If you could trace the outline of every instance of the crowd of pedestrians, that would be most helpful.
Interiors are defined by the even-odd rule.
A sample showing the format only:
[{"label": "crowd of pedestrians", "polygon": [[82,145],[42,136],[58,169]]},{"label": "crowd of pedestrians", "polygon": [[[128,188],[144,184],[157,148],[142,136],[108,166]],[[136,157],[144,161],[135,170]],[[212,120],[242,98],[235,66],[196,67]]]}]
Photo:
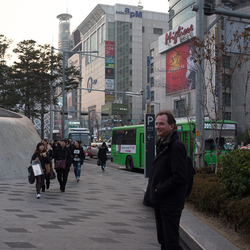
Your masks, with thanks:
[{"label": "crowd of pedestrians", "polygon": [[[76,182],[80,181],[81,172],[85,157],[85,154],[80,140],[77,140],[73,143],[71,139],[64,139],[60,141],[55,140],[53,143],[49,143],[46,139],[42,139],[37,145],[35,150],[31,158],[31,164],[39,164],[41,169],[41,174],[35,176],[36,182],[36,194],[37,198],[41,198],[41,191],[43,192],[50,187],[50,180],[56,178],[57,178],[60,188],[61,192],[65,192],[68,176],[70,170],[71,164],[73,167]],[[98,157],[101,162],[101,168],[104,172],[105,169],[107,158],[106,154],[108,150],[106,143],[103,143],[99,150]]]},{"label": "crowd of pedestrians", "polygon": [[[35,150],[31,158],[31,164],[39,164],[41,169],[41,174],[35,175],[36,183],[36,194],[37,198],[41,198],[41,191],[45,193],[45,189],[49,189],[50,185],[50,180],[55,178],[57,175],[57,179],[60,187],[61,192],[65,192],[65,188],[66,186],[71,164],[73,163],[77,182],[80,180],[81,168],[85,159],[84,152],[81,146],[81,141],[76,141],[74,146],[70,139],[66,140],[67,139],[59,141],[55,140],[51,145],[46,139],[42,139],[37,145]],[[56,171],[56,176],[54,171]]]}]

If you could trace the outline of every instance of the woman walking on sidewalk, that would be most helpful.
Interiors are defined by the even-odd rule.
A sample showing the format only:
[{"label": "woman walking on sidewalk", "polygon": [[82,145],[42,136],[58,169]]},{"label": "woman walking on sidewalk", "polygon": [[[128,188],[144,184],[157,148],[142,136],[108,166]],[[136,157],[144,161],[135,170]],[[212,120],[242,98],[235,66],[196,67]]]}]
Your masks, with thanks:
[{"label": "woman walking on sidewalk", "polygon": [[104,172],[105,170],[106,165],[107,157],[106,153],[108,152],[108,148],[105,142],[104,141],[99,149],[98,153],[98,157],[101,162],[101,168]]},{"label": "woman walking on sidewalk", "polygon": [[85,157],[83,149],[81,146],[81,141],[77,140],[76,140],[74,145],[73,148],[73,162],[74,172],[76,180],[76,182],[79,182],[81,173],[81,164],[82,166],[85,158]]},{"label": "woman walking on sidewalk", "polygon": [[[54,157],[55,163],[55,167],[54,167],[57,173],[57,178],[60,185],[60,188],[61,192],[65,192],[65,189],[68,177],[68,174],[70,170],[70,166],[72,162],[71,153],[69,149],[69,148],[66,147],[67,140],[62,140],[59,145],[55,152]],[[65,163],[65,167],[64,165],[63,168],[56,168],[57,164],[57,161],[60,161]]]},{"label": "woman walking on sidewalk", "polygon": [[37,144],[36,149],[31,159],[31,163],[33,161],[38,162],[42,165],[41,166],[43,173],[42,175],[39,175],[35,177],[36,181],[36,193],[38,200],[41,196],[41,189],[43,185],[44,181],[45,163],[49,163],[49,159],[44,151],[44,144],[40,142],[40,143]]},{"label": "woman walking on sidewalk", "polygon": [[[44,176],[45,181],[43,182],[46,182],[46,189],[49,189],[50,183],[50,174],[52,170],[52,160],[53,152],[52,147],[48,143],[46,139],[42,139],[41,141],[44,145],[44,151],[47,155],[49,160],[49,163],[46,163],[45,166],[46,171],[45,172],[45,178]],[[43,183],[42,188],[42,192],[45,192],[45,183]]]}]

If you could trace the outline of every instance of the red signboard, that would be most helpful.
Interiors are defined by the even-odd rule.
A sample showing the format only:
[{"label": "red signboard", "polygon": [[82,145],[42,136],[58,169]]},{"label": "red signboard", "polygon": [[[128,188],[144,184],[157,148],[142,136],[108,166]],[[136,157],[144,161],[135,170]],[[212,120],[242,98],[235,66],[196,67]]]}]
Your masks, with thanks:
[{"label": "red signboard", "polygon": [[112,55],[114,55],[114,42],[110,41],[105,41],[105,56]]},{"label": "red signboard", "polygon": [[178,46],[166,52],[166,94],[172,94],[185,91],[191,90],[195,88],[195,72],[194,55],[195,47],[191,42],[187,42]]}]

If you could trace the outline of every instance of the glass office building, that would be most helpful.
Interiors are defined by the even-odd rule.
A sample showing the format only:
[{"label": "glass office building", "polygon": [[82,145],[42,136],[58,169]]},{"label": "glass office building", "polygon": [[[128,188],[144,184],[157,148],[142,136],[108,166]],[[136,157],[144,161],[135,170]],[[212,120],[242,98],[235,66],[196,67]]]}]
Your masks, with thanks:
[{"label": "glass office building", "polygon": [[[80,68],[82,76],[81,89],[78,90],[75,98],[75,109],[95,113],[88,116],[97,121],[92,123],[101,125],[98,117],[103,105],[110,103],[117,103],[123,105],[127,105],[127,115],[122,114],[122,125],[132,124],[126,121],[133,119],[133,124],[140,124],[143,120],[145,108],[145,91],[148,80],[147,72],[148,68],[149,44],[157,39],[168,30],[168,16],[167,11],[164,13],[144,11],[142,6],[132,6],[121,4],[115,4],[114,6],[98,4],[93,10],[72,33],[71,38],[71,50],[79,53],[73,54],[69,60],[69,64]],[[121,119],[118,114],[111,114],[114,120]],[[94,53],[87,52],[98,51],[98,54]],[[143,95],[136,95],[141,92]]]}]

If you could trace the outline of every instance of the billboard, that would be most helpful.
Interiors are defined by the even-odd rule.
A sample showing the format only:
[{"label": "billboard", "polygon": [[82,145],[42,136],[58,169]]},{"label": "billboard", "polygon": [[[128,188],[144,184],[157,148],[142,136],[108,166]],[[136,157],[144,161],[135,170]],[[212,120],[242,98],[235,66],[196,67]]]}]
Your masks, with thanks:
[{"label": "billboard", "polygon": [[[105,90],[114,90],[115,86],[114,79],[114,70],[115,52],[115,45],[113,41],[105,41]],[[112,91],[106,91],[105,94],[105,102],[113,102],[115,98],[114,92]]]},{"label": "billboard", "polygon": [[187,91],[195,89],[195,83],[196,75],[194,59],[194,54],[195,48],[191,41],[189,41],[178,46],[166,52],[166,95],[173,94],[180,92]]}]

